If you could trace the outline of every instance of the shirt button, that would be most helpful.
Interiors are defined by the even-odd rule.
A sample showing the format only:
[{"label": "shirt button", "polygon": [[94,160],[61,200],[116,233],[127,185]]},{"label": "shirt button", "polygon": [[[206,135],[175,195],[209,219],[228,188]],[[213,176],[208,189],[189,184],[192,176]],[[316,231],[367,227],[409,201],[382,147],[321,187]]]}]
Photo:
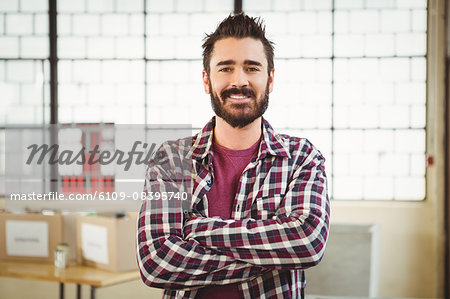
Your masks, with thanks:
[{"label": "shirt button", "polygon": [[212,180],[210,179],[209,178],[206,182],[209,187],[213,186],[212,185]]}]

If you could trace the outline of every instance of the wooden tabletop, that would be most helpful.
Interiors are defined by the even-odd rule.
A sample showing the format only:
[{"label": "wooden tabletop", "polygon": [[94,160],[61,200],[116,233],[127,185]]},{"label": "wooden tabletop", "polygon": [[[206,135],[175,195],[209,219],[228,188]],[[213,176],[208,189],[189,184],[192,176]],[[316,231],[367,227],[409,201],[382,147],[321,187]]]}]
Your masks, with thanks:
[{"label": "wooden tabletop", "polygon": [[103,287],[129,281],[139,279],[140,275],[137,269],[132,271],[124,272],[111,272],[90,267],[75,265],[62,269],[55,268],[53,264],[26,263],[22,262],[8,262],[0,261],[0,276],[6,277],[27,279],[36,280],[51,281],[67,283],[83,284],[98,287]]}]

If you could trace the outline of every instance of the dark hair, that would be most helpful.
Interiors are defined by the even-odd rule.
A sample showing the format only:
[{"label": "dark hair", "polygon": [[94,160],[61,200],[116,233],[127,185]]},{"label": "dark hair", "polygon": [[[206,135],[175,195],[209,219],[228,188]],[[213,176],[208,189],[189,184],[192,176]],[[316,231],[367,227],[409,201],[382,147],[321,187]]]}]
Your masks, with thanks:
[{"label": "dark hair", "polygon": [[261,41],[263,45],[268,64],[268,73],[274,68],[273,57],[274,59],[274,43],[268,40],[265,35],[265,26],[263,20],[259,17],[250,17],[243,13],[229,16],[222,21],[214,32],[205,36],[203,46],[202,44],[203,52],[203,66],[208,75],[210,72],[210,61],[215,43],[220,40],[231,37],[239,39],[250,37]]}]

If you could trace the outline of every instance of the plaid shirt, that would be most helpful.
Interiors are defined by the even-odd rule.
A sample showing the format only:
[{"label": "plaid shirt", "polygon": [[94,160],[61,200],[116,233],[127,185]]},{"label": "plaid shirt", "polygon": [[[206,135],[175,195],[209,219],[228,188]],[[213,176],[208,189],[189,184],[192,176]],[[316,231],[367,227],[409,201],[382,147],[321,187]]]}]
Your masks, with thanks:
[{"label": "plaid shirt", "polygon": [[[226,220],[219,217],[208,217],[208,203],[206,196],[214,181],[213,156],[211,149],[215,120],[214,118],[193,138],[164,143],[152,159],[146,174],[145,192],[189,192],[193,198],[187,203],[176,200],[143,201],[138,223],[137,240],[138,263],[143,281],[149,286],[165,289],[164,298],[195,298],[197,289],[208,285],[238,283],[242,298],[304,298],[305,278],[304,269],[318,264],[325,250],[329,227],[329,201],[327,195],[323,156],[308,140],[276,134],[268,122],[263,120],[263,134],[258,154],[247,166],[241,176],[233,205],[231,219]],[[184,217],[190,208],[195,217]]]}]

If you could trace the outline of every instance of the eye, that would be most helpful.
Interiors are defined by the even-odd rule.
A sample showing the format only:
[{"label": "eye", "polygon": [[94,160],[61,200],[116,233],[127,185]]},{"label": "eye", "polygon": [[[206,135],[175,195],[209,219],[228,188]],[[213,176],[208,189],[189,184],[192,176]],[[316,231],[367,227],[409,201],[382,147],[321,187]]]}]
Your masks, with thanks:
[{"label": "eye", "polygon": [[229,67],[225,67],[220,69],[219,68],[219,72],[230,72],[231,70],[231,68]]},{"label": "eye", "polygon": [[248,66],[247,71],[252,72],[258,72],[259,70],[259,68],[255,67],[249,67]]}]

